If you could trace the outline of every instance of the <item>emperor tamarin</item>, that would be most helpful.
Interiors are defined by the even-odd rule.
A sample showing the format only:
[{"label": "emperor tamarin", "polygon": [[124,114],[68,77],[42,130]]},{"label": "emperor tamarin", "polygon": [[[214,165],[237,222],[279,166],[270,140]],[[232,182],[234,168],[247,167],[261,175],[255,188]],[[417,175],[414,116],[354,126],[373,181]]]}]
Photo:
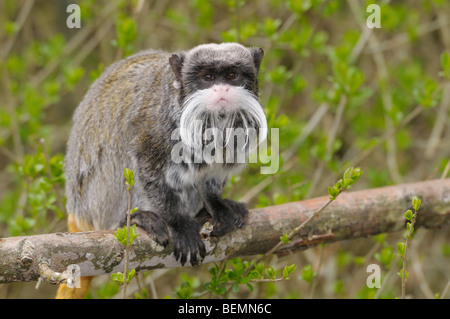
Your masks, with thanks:
[{"label": "emperor tamarin", "polygon": [[[173,242],[175,258],[183,264],[189,259],[192,265],[198,263],[205,257],[205,246],[199,234],[201,225],[194,218],[200,211],[206,211],[212,216],[214,228],[210,236],[221,236],[233,229],[243,225],[248,212],[244,204],[222,198],[222,191],[228,178],[242,169],[246,163],[230,161],[191,160],[208,139],[202,135],[208,129],[217,129],[225,144],[237,147],[234,137],[230,143],[229,129],[240,129],[247,135],[251,128],[256,130],[258,141],[263,140],[267,132],[266,118],[258,98],[258,73],[264,50],[258,48],[248,48],[236,43],[200,45],[188,51],[173,54],[160,51],[145,51],[129,57],[110,66],[94,83],[76,110],[73,119],[73,126],[68,143],[65,166],[67,205],[70,220],[81,230],[111,230],[125,224],[127,208],[127,192],[123,174],[124,167],[133,170],[135,174],[135,183],[132,193],[132,207],[140,208],[131,217],[131,222],[143,228],[162,246]],[[181,161],[174,160],[174,147],[181,144],[187,150],[195,150],[186,153]],[[213,150],[212,155],[225,145],[214,142],[218,149]],[[180,140],[175,140],[173,132],[178,130]],[[248,149],[250,144],[248,135],[244,148]]]}]

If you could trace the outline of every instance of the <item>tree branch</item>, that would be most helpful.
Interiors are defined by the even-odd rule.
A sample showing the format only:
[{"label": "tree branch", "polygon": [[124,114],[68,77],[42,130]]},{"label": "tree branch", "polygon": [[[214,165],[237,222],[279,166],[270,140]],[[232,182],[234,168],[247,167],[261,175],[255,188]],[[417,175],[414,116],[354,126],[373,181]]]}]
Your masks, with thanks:
[{"label": "tree branch", "polygon": [[[404,211],[409,208],[413,195],[422,198],[421,212],[418,216],[416,226],[429,228],[441,226],[450,223],[450,179],[443,179],[351,192],[344,192],[328,207],[301,230],[290,242],[275,252],[281,256],[295,250],[307,249],[318,244],[369,236],[387,232],[402,231],[405,225]],[[46,264],[54,271],[63,273],[70,264],[78,264],[82,276],[90,276],[123,271],[125,261],[123,247],[114,237],[111,230],[79,233],[60,233],[6,238],[0,239],[0,284],[21,281],[35,281],[39,279],[40,265]],[[221,238],[205,238],[207,253],[204,263],[219,261],[227,257],[248,256],[267,252],[279,242],[282,235],[290,232],[305,221],[327,201],[329,197],[321,197],[312,199],[275,206],[251,210],[246,226]],[[134,240],[130,254],[130,267],[137,271],[181,266],[174,258],[172,245],[165,248],[159,246],[144,232],[140,230],[140,236]]]}]

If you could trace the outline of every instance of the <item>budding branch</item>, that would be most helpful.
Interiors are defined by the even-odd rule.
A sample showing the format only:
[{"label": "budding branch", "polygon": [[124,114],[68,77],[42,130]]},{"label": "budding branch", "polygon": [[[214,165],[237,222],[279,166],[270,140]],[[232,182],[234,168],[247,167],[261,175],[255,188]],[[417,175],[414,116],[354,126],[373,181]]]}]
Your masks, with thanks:
[{"label": "budding branch", "polygon": [[[300,230],[288,243],[280,246],[274,253],[282,255],[295,251],[309,248],[318,244],[371,236],[381,233],[401,231],[405,226],[404,211],[410,207],[412,197],[417,196],[422,200],[421,211],[417,218],[416,228],[424,227],[429,228],[439,227],[450,223],[450,178],[357,191],[350,191],[343,193],[325,209]],[[14,282],[35,281],[39,279],[42,265],[46,265],[55,272],[63,273],[69,265],[78,264],[82,276],[91,276],[123,271],[125,261],[124,248],[114,237],[112,230],[80,233],[59,233],[7,238],[0,238],[0,284]],[[327,201],[329,197],[321,197],[281,205],[251,210],[246,226],[219,238],[205,238],[207,252],[204,263],[220,261],[228,257],[247,256],[267,253],[280,242],[280,237],[291,232],[303,223]],[[173,246],[160,247],[144,232],[139,230],[139,235],[134,241],[130,250],[129,267],[140,271],[161,268],[180,267],[173,254]]]}]

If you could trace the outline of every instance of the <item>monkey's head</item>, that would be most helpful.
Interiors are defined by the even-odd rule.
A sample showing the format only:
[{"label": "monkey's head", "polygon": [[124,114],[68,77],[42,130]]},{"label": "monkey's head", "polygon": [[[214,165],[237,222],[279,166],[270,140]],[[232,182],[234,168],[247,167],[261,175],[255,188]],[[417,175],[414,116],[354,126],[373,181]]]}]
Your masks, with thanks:
[{"label": "monkey's head", "polygon": [[168,61],[176,77],[175,87],[180,90],[181,94],[182,113],[180,123],[180,133],[182,141],[189,146],[195,146],[199,144],[194,142],[194,135],[199,133],[202,135],[205,129],[210,128],[218,129],[224,132],[228,129],[242,128],[245,133],[252,129],[256,130],[259,136],[259,142],[263,141],[267,134],[267,121],[258,97],[258,72],[264,53],[261,48],[248,48],[236,43],[223,43],[221,44],[208,44],[200,45],[187,52],[173,54]]}]

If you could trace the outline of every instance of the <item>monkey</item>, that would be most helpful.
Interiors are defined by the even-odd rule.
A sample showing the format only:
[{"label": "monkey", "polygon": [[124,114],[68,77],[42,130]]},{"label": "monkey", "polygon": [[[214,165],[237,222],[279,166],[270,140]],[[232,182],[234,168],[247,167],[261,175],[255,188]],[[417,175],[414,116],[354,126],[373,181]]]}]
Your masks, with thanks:
[{"label": "monkey", "polygon": [[[244,46],[238,43],[200,44],[190,50],[171,53],[158,50],[146,50],[110,65],[92,85],[74,112],[72,129],[68,140],[64,166],[66,177],[66,208],[69,215],[69,231],[112,230],[126,225],[127,193],[123,175],[124,167],[134,171],[135,183],[131,195],[132,207],[139,207],[131,216],[131,223],[143,229],[159,244],[165,247],[172,241],[175,259],[184,266],[188,260],[193,266],[198,264],[206,257],[205,245],[199,234],[202,225],[194,218],[200,214],[210,214],[214,225],[210,237],[220,237],[244,225],[249,212],[245,204],[221,197],[228,178],[244,169],[246,161],[236,162],[237,154],[219,153],[226,146],[230,149],[243,149],[246,155],[252,146],[264,140],[267,134],[267,121],[259,97],[258,75],[264,52],[262,48]],[[216,133],[210,156],[203,157],[205,145],[213,140],[204,136],[208,129]],[[245,135],[243,147],[237,147],[237,137],[228,134],[234,128]],[[62,287],[57,296],[64,298],[69,288]],[[214,157],[221,160],[210,161]]]}]

